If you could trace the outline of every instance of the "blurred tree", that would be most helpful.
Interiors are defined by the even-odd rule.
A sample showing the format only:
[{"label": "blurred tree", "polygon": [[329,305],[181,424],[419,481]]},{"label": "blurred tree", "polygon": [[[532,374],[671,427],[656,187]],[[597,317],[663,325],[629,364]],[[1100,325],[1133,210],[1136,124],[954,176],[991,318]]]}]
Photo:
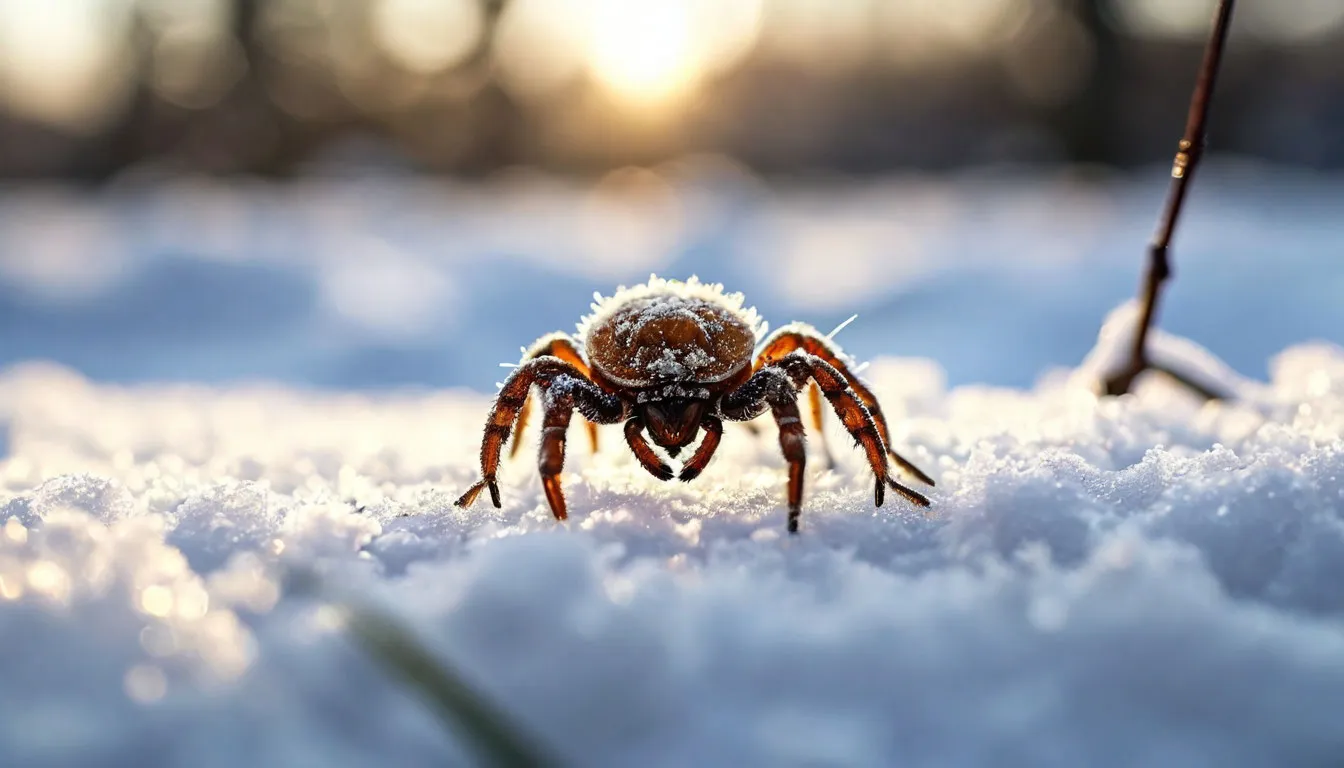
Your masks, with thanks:
[{"label": "blurred tree", "polygon": [[1069,157],[1077,161],[1092,163],[1114,162],[1118,144],[1124,137],[1115,135],[1123,127],[1123,121],[1117,120],[1117,107],[1122,96],[1120,89],[1125,77],[1125,63],[1126,51],[1113,24],[1108,20],[1106,10],[1107,0],[1073,0],[1071,10],[1084,28],[1091,43],[1092,54],[1085,86],[1078,90],[1077,95],[1060,107],[1056,125]]},{"label": "blurred tree", "polygon": [[[320,158],[344,157],[342,146],[404,168],[477,176],[520,163],[593,174],[623,164],[657,162],[687,151],[729,153],[768,173],[820,169],[862,174],[909,167],[940,169],[984,162],[1078,161],[1119,165],[1160,162],[1170,140],[1163,129],[1182,110],[1200,41],[1151,31],[1172,8],[1150,0],[1003,0],[1007,20],[987,38],[968,14],[966,24],[919,16],[917,3],[902,9],[899,46],[861,24],[852,31],[873,38],[834,67],[834,43],[812,49],[811,58],[783,56],[765,40],[729,70],[701,80],[685,103],[661,114],[622,113],[604,83],[580,66],[563,87],[542,99],[518,96],[498,75],[496,37],[515,4],[504,0],[444,0],[432,9],[472,1],[470,49],[438,66],[419,67],[374,20],[380,5],[339,0],[222,0],[190,6],[135,0],[130,23],[107,30],[128,39],[134,86],[110,120],[92,131],[49,123],[21,111],[0,89],[0,177],[54,176],[99,183],[134,168],[183,173],[295,175]],[[1245,32],[1253,39],[1231,51],[1218,115],[1216,149],[1324,167],[1344,166],[1344,135],[1330,128],[1344,109],[1344,23],[1332,31],[1299,25],[1276,32],[1263,12]],[[166,32],[154,20],[164,7],[225,9],[224,48],[196,58],[230,70],[214,80],[208,98],[184,98],[162,85],[175,60],[162,57]],[[573,23],[568,45],[585,46],[587,22],[552,14],[545,23]],[[16,74],[0,54],[0,86],[36,75],[33,63]],[[0,5],[0,39],[9,31]]]}]

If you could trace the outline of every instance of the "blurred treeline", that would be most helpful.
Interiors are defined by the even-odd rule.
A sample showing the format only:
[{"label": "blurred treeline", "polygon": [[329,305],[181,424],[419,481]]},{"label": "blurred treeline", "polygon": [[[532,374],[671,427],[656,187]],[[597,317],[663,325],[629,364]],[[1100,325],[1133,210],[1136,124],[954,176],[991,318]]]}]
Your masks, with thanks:
[{"label": "blurred treeline", "polygon": [[[580,173],[701,152],[727,154],[765,173],[805,171],[868,172],[904,167],[935,169],[992,162],[1087,162],[1123,166],[1164,161],[1175,147],[1214,0],[315,0],[0,0],[0,177],[105,181],[126,172],[291,174],[332,163],[371,163],[470,176],[522,164]],[[1211,139],[1216,150],[1317,167],[1344,166],[1344,0],[1242,0],[1220,86]]]}]

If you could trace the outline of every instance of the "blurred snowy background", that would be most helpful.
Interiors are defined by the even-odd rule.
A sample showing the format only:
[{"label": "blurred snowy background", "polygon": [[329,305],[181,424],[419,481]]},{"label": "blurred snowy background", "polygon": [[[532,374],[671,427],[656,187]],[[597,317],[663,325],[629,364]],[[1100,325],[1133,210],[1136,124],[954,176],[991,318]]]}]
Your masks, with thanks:
[{"label": "blurred snowy background", "polygon": [[[828,330],[858,312],[840,339],[859,358],[892,355],[934,358],[953,382],[1027,386],[1049,367],[1075,365],[1090,348],[1104,314],[1136,290],[1144,250],[1165,190],[1165,173],[1156,170],[1098,179],[1067,171],[983,171],[771,187],[723,160],[690,160],[653,168],[615,170],[594,184],[519,172],[482,182],[377,177],[266,182],[173,181],[135,192],[28,187],[0,194],[0,363],[47,358],[108,381],[176,380],[214,382],[263,379],[333,388],[466,386],[487,391],[501,376],[497,363],[516,360],[517,348],[554,329],[571,331],[596,292],[642,281],[652,272],[681,279],[693,274],[741,290],[774,325],[801,319]],[[1164,327],[1198,339],[1245,374],[1263,378],[1270,355],[1305,338],[1338,340],[1344,308],[1335,298],[1344,290],[1344,180],[1261,166],[1222,164],[1202,175],[1176,249],[1177,276],[1162,315]]]},{"label": "blurred snowy background", "polygon": [[[1125,328],[1102,320],[1135,292],[1212,8],[1212,0],[507,0],[0,0],[0,644],[0,765],[437,765],[468,762],[467,740],[433,720],[414,694],[350,647],[339,611],[286,579],[296,566],[390,611],[573,765],[1340,765],[1344,698],[1344,302],[1344,4],[1311,0],[1242,0],[1213,117],[1212,145],[1178,235],[1160,326],[1227,363],[1214,373],[1240,400],[1206,406],[1151,381],[1130,398],[1100,401],[1088,387]],[[593,294],[653,273],[723,282],[776,325],[799,319],[827,330],[858,313],[838,339],[867,369],[902,449],[938,479],[931,519],[893,502],[875,511],[859,457],[845,453],[836,472],[810,466],[801,538],[782,534],[782,462],[771,438],[730,431],[717,461],[692,485],[656,483],[608,433],[602,453],[571,450],[565,479],[573,520],[560,528],[549,517],[529,451],[503,467],[504,509],[450,505],[473,478],[487,398],[522,344],[578,321]],[[1198,347],[1161,337],[1186,366],[1209,362]]]},{"label": "blurred snowy background", "polygon": [[[918,0],[664,0],[639,9],[619,0],[273,0],[0,0],[0,192],[0,363],[49,358],[106,381],[267,379],[337,388],[462,385],[487,389],[520,344],[575,322],[593,292],[659,274],[703,277],[742,291],[776,324],[797,318],[827,328],[858,312],[844,340],[859,357],[887,354],[938,358],[952,381],[1027,385],[1046,367],[1078,361],[1106,311],[1134,290],[1210,16],[1211,0],[978,0],[950,13]],[[1213,114],[1213,156],[1176,247],[1179,277],[1163,315],[1169,328],[1199,338],[1244,373],[1264,376],[1267,356],[1298,338],[1334,338],[1341,271],[1340,168],[1344,166],[1344,5],[1298,0],[1244,4]]]}]

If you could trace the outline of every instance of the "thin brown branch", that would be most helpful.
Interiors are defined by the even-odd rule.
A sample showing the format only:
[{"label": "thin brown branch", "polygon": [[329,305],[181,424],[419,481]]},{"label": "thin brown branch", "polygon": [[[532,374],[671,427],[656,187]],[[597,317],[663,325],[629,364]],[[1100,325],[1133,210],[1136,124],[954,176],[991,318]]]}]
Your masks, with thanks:
[{"label": "thin brown branch", "polygon": [[1199,381],[1188,374],[1171,367],[1159,361],[1150,361],[1147,366],[1149,371],[1166,375],[1177,383],[1205,400],[1219,400],[1228,399],[1229,395],[1224,393],[1221,389]]},{"label": "thin brown branch", "polygon": [[[1173,163],[1171,184],[1158,229],[1148,251],[1148,268],[1141,290],[1141,311],[1128,362],[1104,381],[1105,392],[1109,395],[1119,395],[1130,391],[1135,379],[1146,370],[1154,368],[1147,354],[1148,333],[1155,321],[1162,287],[1172,274],[1168,252],[1185,200],[1188,189],[1204,150],[1207,119],[1234,6],[1234,0],[1220,0],[1190,104],[1185,131]],[[1202,387],[1190,387],[1206,399],[1222,399],[1224,394]],[[1189,384],[1187,377],[1172,374],[1177,381]]]}]

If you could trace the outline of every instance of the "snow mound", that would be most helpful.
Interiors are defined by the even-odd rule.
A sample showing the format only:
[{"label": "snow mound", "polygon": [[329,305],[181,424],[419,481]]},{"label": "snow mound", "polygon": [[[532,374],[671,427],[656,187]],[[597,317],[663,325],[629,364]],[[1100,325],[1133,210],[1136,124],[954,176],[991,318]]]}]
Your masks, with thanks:
[{"label": "snow mound", "polygon": [[[0,421],[7,436],[0,474],[0,755],[7,766],[461,765],[470,753],[410,692],[351,644],[328,607],[284,577],[296,565],[392,612],[570,764],[587,766],[870,765],[1329,765],[1344,753],[1344,398],[1344,350],[1316,344],[1283,351],[1265,384],[1219,379],[1246,396],[1235,403],[1200,403],[1153,379],[1125,398],[1097,399],[1084,368],[1045,377],[1033,391],[945,386],[941,370],[926,360],[878,359],[866,374],[889,414],[898,448],[938,478],[932,519],[894,501],[875,511],[860,455],[843,451],[837,473],[811,462],[800,537],[784,535],[783,464],[771,435],[731,429],[716,460],[695,483],[660,483],[639,469],[613,429],[593,457],[575,440],[565,478],[572,518],[565,526],[551,520],[531,458],[503,467],[504,508],[455,509],[451,500],[472,481],[488,397],[464,391],[355,396],[269,387],[101,386],[51,366],[20,366],[0,376]],[[1186,344],[1180,362],[1199,366],[1203,353]]]}]

